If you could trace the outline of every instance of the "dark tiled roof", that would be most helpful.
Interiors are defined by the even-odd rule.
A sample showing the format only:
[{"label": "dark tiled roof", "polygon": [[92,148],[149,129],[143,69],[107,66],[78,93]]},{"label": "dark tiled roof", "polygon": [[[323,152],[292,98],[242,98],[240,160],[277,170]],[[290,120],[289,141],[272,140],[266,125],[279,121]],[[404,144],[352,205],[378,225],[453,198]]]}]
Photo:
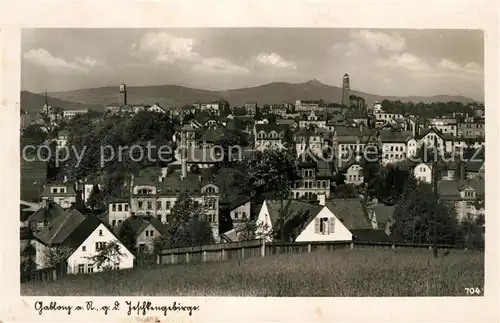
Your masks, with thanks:
[{"label": "dark tiled roof", "polygon": [[203,142],[216,142],[221,139],[221,138],[220,134],[214,129],[210,128],[205,130],[200,140]]},{"label": "dark tiled roof", "polygon": [[52,244],[57,245],[62,244],[73,232],[86,218],[82,213],[75,209],[69,209],[64,215],[57,218],[50,222],[50,224],[41,231],[35,234],[36,238],[48,245],[48,244]]},{"label": "dark tiled roof", "polygon": [[95,216],[90,215],[85,218],[85,220],[81,222],[79,226],[75,228],[72,232],[62,244],[72,249],[76,249],[103,223]]},{"label": "dark tiled roof", "polygon": [[[42,192],[42,196],[75,196],[76,194],[75,190],[73,185],[69,183],[56,182],[52,182],[45,185]],[[52,193],[50,189],[54,187],[66,187],[66,193]]]},{"label": "dark tiled roof", "polygon": [[380,133],[380,138],[383,143],[404,143],[410,139],[414,137],[411,131],[394,131],[382,130],[378,133]]},{"label": "dark tiled roof", "polygon": [[479,198],[484,197],[485,184],[483,179],[472,179],[468,180],[442,180],[438,182],[438,191],[441,198],[449,200],[461,200],[460,191],[466,187],[470,187],[477,191],[475,192]]},{"label": "dark tiled roof", "polygon": [[389,235],[383,230],[363,229],[354,229],[350,230],[353,235],[353,239],[358,241],[369,242],[402,242],[401,238],[395,236]]},{"label": "dark tiled roof", "polygon": [[28,218],[27,221],[32,222],[30,221],[41,222],[48,221],[50,222],[59,217],[64,215],[65,213],[64,209],[58,204],[54,202],[50,202],[47,206],[49,207],[45,206],[44,207],[39,209]]},{"label": "dark tiled roof", "polygon": [[288,129],[289,125],[283,124],[267,123],[269,124],[255,124],[256,133],[257,132],[263,131],[267,133],[268,133],[272,131],[281,132],[283,132]]},{"label": "dark tiled roof", "polygon": [[120,226],[122,231],[127,225],[130,229],[136,239],[150,224],[163,235],[167,234],[168,230],[166,226],[159,220],[154,217],[131,216]]},{"label": "dark tiled roof", "polygon": [[368,221],[368,217],[362,203],[362,199],[353,198],[349,199],[334,199],[326,201],[326,205],[333,213],[344,225],[348,230],[357,229],[367,229],[371,228]]}]

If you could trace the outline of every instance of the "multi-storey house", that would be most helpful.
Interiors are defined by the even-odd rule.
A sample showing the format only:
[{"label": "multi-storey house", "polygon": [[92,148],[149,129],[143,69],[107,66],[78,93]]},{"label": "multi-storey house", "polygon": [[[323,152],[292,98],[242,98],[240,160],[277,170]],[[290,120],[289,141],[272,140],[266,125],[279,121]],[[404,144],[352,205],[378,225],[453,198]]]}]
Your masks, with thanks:
[{"label": "multi-storey house", "polygon": [[294,199],[304,198],[314,200],[316,200],[319,195],[323,195],[329,198],[330,196],[330,189],[334,174],[333,167],[333,162],[331,162],[324,160],[318,156],[315,156],[306,152],[297,159],[297,165],[299,172],[299,179],[295,180],[292,189],[292,195]]},{"label": "multi-storey house", "polygon": [[457,123],[457,136],[463,138],[469,138],[471,139],[479,137],[485,137],[485,117],[470,117],[467,115],[466,117],[462,117],[458,118]]},{"label": "multi-storey house", "polygon": [[409,131],[393,131],[383,130],[379,131],[381,143],[382,143],[382,164],[401,162],[407,158],[407,144],[409,140],[413,138],[413,134]]},{"label": "multi-storey house", "polygon": [[308,115],[306,114],[305,113],[299,121],[299,128],[308,128],[313,127],[318,128],[322,128],[326,129],[326,122],[327,122],[325,113],[321,113],[319,114],[313,110]]},{"label": "multi-storey house", "polygon": [[286,125],[272,123],[266,124],[254,124],[254,132],[255,150],[262,151],[266,149],[283,149],[285,146],[285,134],[288,128]]},{"label": "multi-storey house", "polygon": [[42,193],[40,197],[43,202],[47,200],[52,201],[58,204],[63,208],[68,208],[76,203],[77,195],[73,184],[69,182],[57,181],[53,181],[55,182],[47,183],[44,187]]},{"label": "multi-storey house", "polygon": [[469,180],[442,180],[438,182],[438,191],[440,200],[454,205],[458,219],[461,221],[470,217],[473,219],[485,214],[484,201],[484,179],[471,179]]}]

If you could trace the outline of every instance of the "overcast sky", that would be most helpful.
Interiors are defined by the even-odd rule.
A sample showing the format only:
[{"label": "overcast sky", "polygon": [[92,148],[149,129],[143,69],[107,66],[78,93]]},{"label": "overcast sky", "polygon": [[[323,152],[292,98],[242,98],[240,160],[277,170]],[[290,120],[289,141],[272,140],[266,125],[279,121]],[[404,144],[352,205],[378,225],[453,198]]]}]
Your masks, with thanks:
[{"label": "overcast sky", "polygon": [[382,95],[417,95],[456,94],[482,100],[484,95],[484,63],[483,32],[471,30],[393,30],[371,29],[272,29],[258,28],[236,29],[199,29],[29,29],[23,31],[22,44],[22,88],[34,92],[55,91],[115,85],[122,81],[131,86],[175,84],[202,89],[221,90],[260,85],[271,81],[300,82],[316,79],[326,84],[340,86],[343,73],[351,75],[351,89]]}]

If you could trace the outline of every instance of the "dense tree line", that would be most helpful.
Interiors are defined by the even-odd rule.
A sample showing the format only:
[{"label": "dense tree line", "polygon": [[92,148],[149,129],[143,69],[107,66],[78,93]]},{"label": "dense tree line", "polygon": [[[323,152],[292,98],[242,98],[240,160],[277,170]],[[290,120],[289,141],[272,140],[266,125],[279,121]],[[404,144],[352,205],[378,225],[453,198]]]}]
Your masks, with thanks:
[{"label": "dense tree line", "polygon": [[384,100],[381,103],[383,111],[391,113],[410,114],[418,115],[423,118],[427,118],[440,117],[444,115],[448,115],[454,113],[460,113],[472,115],[474,114],[474,109],[484,109],[484,106],[479,104],[466,104],[454,101],[426,103],[420,102],[416,103],[410,101],[408,102]]}]

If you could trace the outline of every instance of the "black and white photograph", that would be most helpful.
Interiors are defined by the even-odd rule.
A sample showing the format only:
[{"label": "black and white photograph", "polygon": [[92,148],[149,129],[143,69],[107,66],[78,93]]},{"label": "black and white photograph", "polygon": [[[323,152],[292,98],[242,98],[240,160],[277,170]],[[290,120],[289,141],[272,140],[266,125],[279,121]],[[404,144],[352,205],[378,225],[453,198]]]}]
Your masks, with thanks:
[{"label": "black and white photograph", "polygon": [[483,296],[485,264],[485,110],[484,89],[484,33],[480,30],[450,29],[236,28],[95,29],[75,28],[26,28],[21,31],[20,224],[20,267],[21,295],[33,296],[189,296],[356,297]]}]

